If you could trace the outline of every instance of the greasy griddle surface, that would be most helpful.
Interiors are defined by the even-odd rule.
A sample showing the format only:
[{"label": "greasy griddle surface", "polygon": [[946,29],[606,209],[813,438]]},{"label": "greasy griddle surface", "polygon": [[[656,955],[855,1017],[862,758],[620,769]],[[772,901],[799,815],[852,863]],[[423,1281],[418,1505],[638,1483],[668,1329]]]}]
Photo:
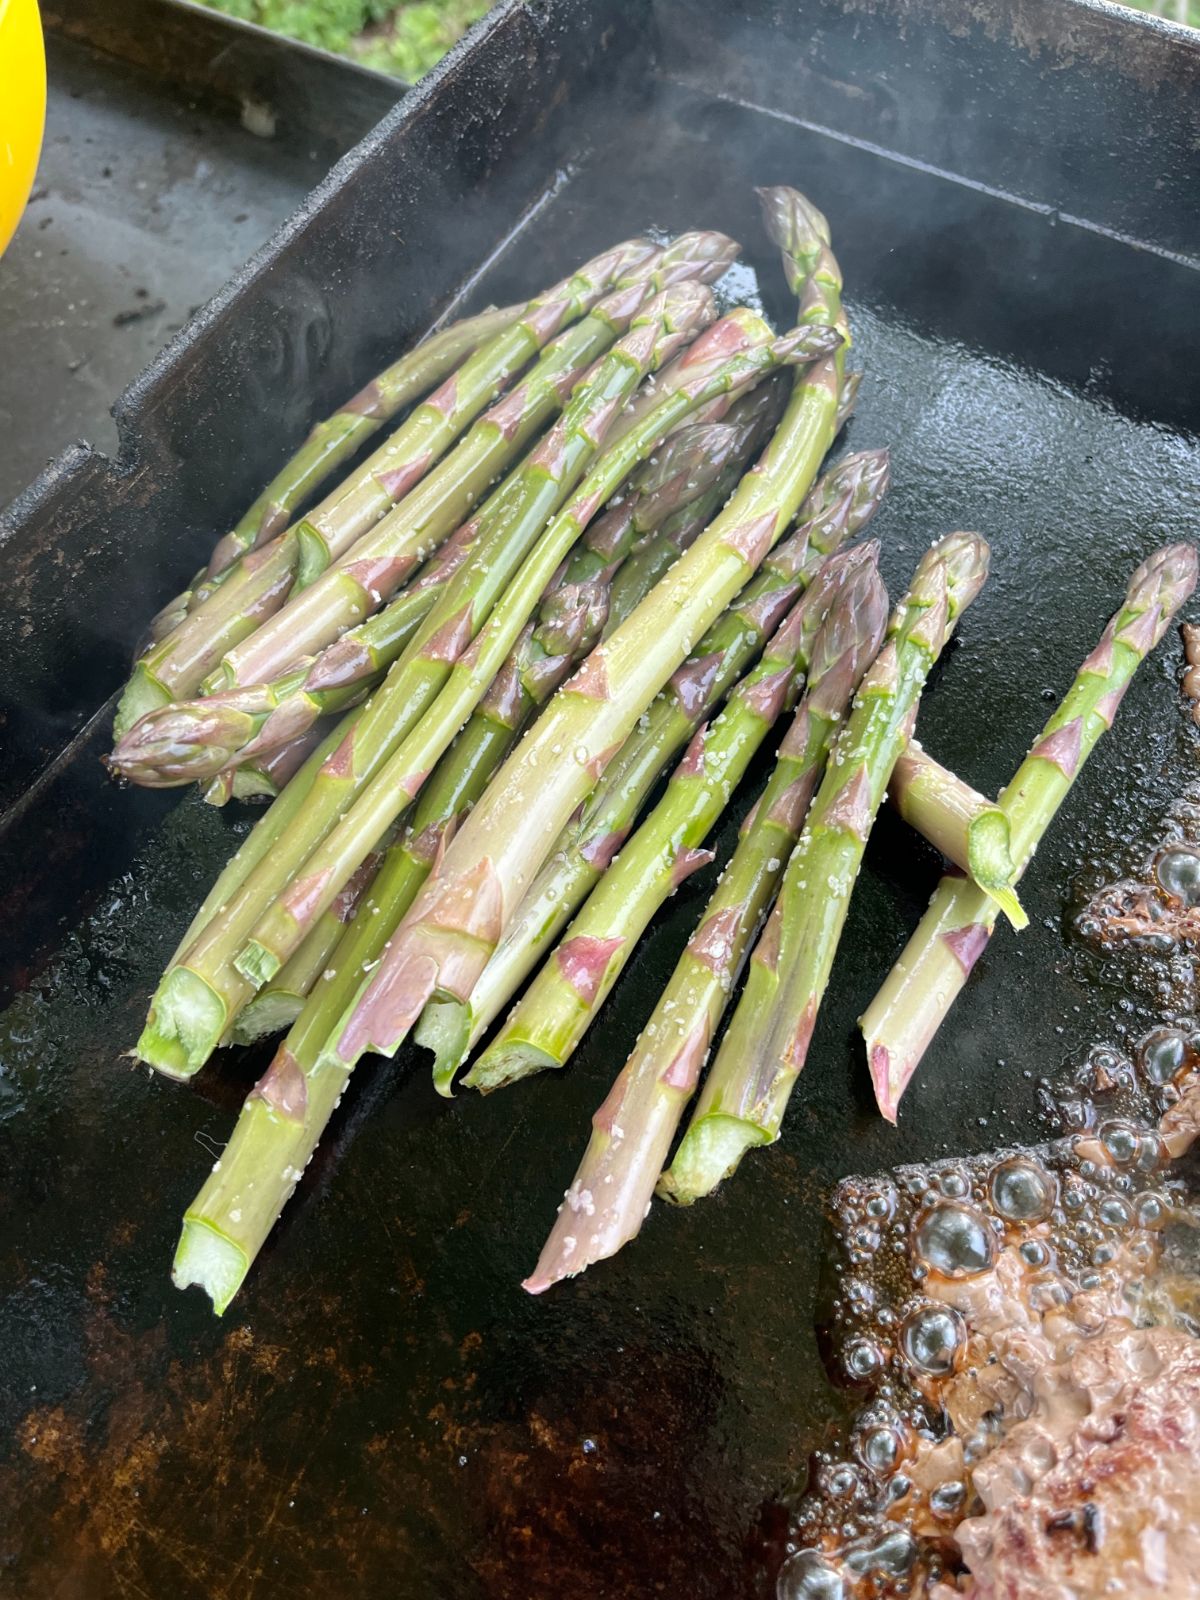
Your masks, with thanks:
[{"label": "greasy griddle surface", "polygon": [[[778,1147],[753,1154],[718,1198],[682,1214],[656,1208],[639,1243],[579,1281],[533,1301],[520,1290],[603,1097],[712,885],[712,870],[690,880],[658,920],[572,1067],[491,1097],[438,1101],[415,1054],[365,1063],[280,1228],[223,1322],[167,1280],[179,1220],[267,1053],[226,1053],[188,1089],[153,1078],[119,1056],[136,1038],[152,986],[203,889],[231,847],[234,819],[186,799],[131,805],[132,864],[77,926],[64,882],[62,952],[3,1018],[0,1084],[1,1592],[18,1598],[404,1596],[409,1600],[628,1600],[663,1592],[716,1600],[756,1591],[756,1526],[835,1414],[811,1329],[824,1193],[843,1174],[1036,1136],[1035,1079],[1112,1031],[1119,990],[1069,934],[1068,907],[1153,831],[1192,752],[1177,705],[1178,640],[1174,633],[1137,680],[1029,875],[1029,932],[996,939],[905,1101],[898,1132],[875,1117],[853,1026],[935,883],[933,855],[886,816],[873,838],[806,1069]],[[936,675],[920,718],[925,746],[987,791],[1000,786],[1097,635],[1136,561],[1157,543],[1193,534],[1196,443],[1111,404],[1112,374],[1093,372],[1096,305],[1123,279],[1143,298],[1172,292],[1179,269],[955,185],[751,114],[682,97],[624,122],[602,159],[585,160],[481,290],[498,299],[637,226],[720,225],[745,240],[771,312],[786,316],[777,267],[763,246],[746,182],[797,181],[830,213],[849,285],[858,361],[868,373],[849,443],[892,446],[894,490],[877,522],[887,580],[898,592],[923,546],[945,530],[976,527],[994,543],[994,575]],[[1153,364],[1129,355],[1122,402],[1152,398]],[[1105,350],[1134,349],[1125,323],[1104,330]]]}]

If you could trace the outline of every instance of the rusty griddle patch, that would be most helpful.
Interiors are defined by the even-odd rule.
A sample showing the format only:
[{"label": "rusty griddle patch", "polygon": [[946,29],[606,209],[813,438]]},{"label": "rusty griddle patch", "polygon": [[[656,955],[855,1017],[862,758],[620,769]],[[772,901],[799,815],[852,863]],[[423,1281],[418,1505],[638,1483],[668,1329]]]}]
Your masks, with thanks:
[{"label": "rusty griddle patch", "polygon": [[[838,1177],[1037,1134],[1035,1077],[1082,1053],[1121,996],[1109,973],[1069,933],[1070,915],[1094,884],[1082,844],[1115,863],[1153,835],[1192,747],[1180,743],[1175,636],[1136,678],[1114,732],[1100,744],[1026,886],[1030,931],[996,940],[908,1096],[897,1133],[874,1116],[853,1023],[927,900],[937,865],[891,816],[881,817],[786,1134],[708,1205],[652,1215],[642,1240],[611,1262],[535,1302],[518,1289],[576,1164],[588,1124],[712,886],[712,871],[686,883],[653,929],[571,1070],[483,1099],[439,1102],[415,1053],[364,1064],[286,1217],[223,1323],[166,1279],[180,1214],[221,1145],[265,1052],[229,1052],[184,1090],[121,1061],[172,946],[244,822],[174,795],[121,793],[100,772],[101,722],[40,782],[0,842],[6,899],[0,969],[23,990],[0,1022],[0,1588],[6,1596],[267,1600],[317,1593],[424,1600],[626,1600],[675,1591],[710,1600],[761,1594],[777,1495],[838,1415],[811,1327],[826,1191]],[[495,197],[455,215],[492,243],[527,202],[527,223],[473,291],[501,302],[600,245],[645,226],[720,226],[744,240],[770,313],[787,316],[777,267],[762,243],[750,184],[800,180],[833,219],[866,380],[851,445],[892,444],[895,488],[878,522],[887,580],[897,590],[934,533],[980,526],[996,544],[995,574],[939,670],[921,715],[924,744],[987,791],[999,788],[1100,630],[1127,572],[1152,543],[1194,534],[1195,444],[1193,274],[1181,265],[696,88],[669,84],[587,50],[613,14],[552,4],[492,35],[490,68],[458,62],[430,93],[417,140],[328,192],[285,245],[290,265],[243,284],[204,335],[224,340],[178,356],[184,406],[129,448],[179,461],[174,478],[148,460],[122,478],[94,458],[74,463],[27,503],[15,538],[73,550],[116,496],[128,549],[111,527],[94,560],[149,564],[129,598],[129,629],[189,569],[293,427],[290,404],[273,442],[261,422],[219,484],[209,481],[245,403],[232,379],[266,347],[234,338],[245,296],[299,286],[330,309],[332,382],[366,377],[382,343],[365,283],[320,238],[354,213],[373,249],[380,197],[415,187],[402,234],[466,171]],[[891,49],[891,100],[908,106],[930,41],[821,5],[795,12],[774,48],[823,35],[827,81],[867,81]],[[50,577],[44,654],[12,659],[11,685],[86,721],[108,687],[76,646],[56,664]],[[506,72],[546,71],[544,144],[503,140],[476,93]],[[674,57],[719,34],[719,8],[661,5],[612,36],[668,40]],[[490,130],[487,160],[436,163],[466,115]],[[398,263],[436,301],[440,213],[430,212],[429,248]],[[1022,66],[976,36],[975,72],[1020,85]],[[19,795],[40,765],[32,743],[14,744],[9,783]],[[1062,118],[1095,86],[1065,72]],[[199,446],[187,448],[186,405],[202,408]],[[201,479],[209,487],[175,525]]]}]

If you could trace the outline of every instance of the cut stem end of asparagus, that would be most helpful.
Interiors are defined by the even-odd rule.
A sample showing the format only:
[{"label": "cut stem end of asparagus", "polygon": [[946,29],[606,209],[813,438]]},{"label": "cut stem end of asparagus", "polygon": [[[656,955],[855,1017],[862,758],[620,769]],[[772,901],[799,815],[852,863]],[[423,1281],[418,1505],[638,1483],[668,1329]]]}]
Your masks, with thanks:
[{"label": "cut stem end of asparagus", "polygon": [[234,1044],[248,1044],[268,1036],[285,1032],[299,1015],[304,1002],[301,996],[280,992],[258,994],[243,1010],[235,1020],[230,1038]]},{"label": "cut stem end of asparagus", "polygon": [[118,740],[126,733],[145,715],[170,703],[171,697],[165,686],[141,663],[135,666],[119,702],[114,719],[114,737]]},{"label": "cut stem end of asparagus", "polygon": [[548,1053],[528,1043],[510,1042],[499,1048],[491,1048],[485,1052],[464,1079],[464,1085],[486,1093],[545,1070],[560,1068],[563,1063]]},{"label": "cut stem end of asparagus", "polygon": [[462,1001],[432,1001],[427,1004],[416,1028],[415,1039],[417,1044],[434,1052],[432,1075],[435,1088],[443,1097],[453,1097],[454,1079],[465,1058],[469,1046],[470,1010]]},{"label": "cut stem end of asparagus", "polygon": [[1013,886],[1017,875],[1010,854],[1008,821],[1002,814],[990,812],[974,819],[969,832],[969,862],[972,878],[1002,910],[1014,929],[1021,930],[1028,925],[1028,915],[1024,910]]},{"label": "cut stem end of asparagus", "polygon": [[300,523],[297,530],[299,551],[294,592],[298,592],[309,586],[324,573],[330,563],[330,553],[325,540],[311,523],[305,521]]},{"label": "cut stem end of asparagus", "polygon": [[221,1040],[227,1021],[225,1004],[205,980],[183,966],[170,970],[155,998],[150,1019],[137,1044],[136,1054],[139,1059],[165,1075],[180,1080],[189,1079],[204,1063]]},{"label": "cut stem end of asparagus", "polygon": [[209,1295],[216,1315],[223,1314],[246,1276],[250,1262],[242,1249],[210,1223],[188,1215],[185,1220],[172,1267],[172,1281],[179,1290],[196,1284]]},{"label": "cut stem end of asparagus", "polygon": [[235,959],[234,966],[241,976],[258,988],[269,982],[281,969],[282,963],[278,956],[256,941],[251,940]]},{"label": "cut stem end of asparagus", "polygon": [[711,1114],[689,1129],[670,1166],[660,1178],[656,1191],[660,1197],[682,1207],[708,1195],[735,1170],[747,1149],[770,1142],[769,1136],[761,1127],[727,1115]]}]

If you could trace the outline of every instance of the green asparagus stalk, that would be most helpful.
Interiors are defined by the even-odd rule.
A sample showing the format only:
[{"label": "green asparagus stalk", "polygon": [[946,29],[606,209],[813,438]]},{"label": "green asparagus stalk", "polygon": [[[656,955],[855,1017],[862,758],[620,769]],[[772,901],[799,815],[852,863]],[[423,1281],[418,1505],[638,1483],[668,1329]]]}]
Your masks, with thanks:
[{"label": "green asparagus stalk", "polygon": [[828,612],[832,589],[815,584],[787,615],[768,642],[760,661],[737,686],[717,719],[699,729],[669,781],[664,796],[629,840],[572,922],[563,939],[515,1007],[496,1038],[478,1058],[465,1081],[484,1093],[547,1068],[562,1068],[574,1052],[634,951],[649,922],[682,881],[715,858],[702,844],[728,804],[749,763],[782,712],[790,708],[802,688],[814,638]]},{"label": "green asparagus stalk", "polygon": [[[274,900],[302,870],[341,815],[378,774],[390,774],[396,756],[407,749],[424,713],[447,683],[454,665],[497,599],[497,590],[512,567],[502,536],[520,557],[543,532],[545,519],[576,482],[612,414],[615,400],[636,379],[638,364],[675,345],[711,313],[711,293],[701,285],[685,281],[664,292],[570,404],[565,415],[527,461],[520,513],[483,543],[454,578],[407,651],[374,696],[353,737],[328,761],[302,812],[221,913],[204,930],[183,962],[164,975],[138,1048],[144,1060],[170,1074],[186,1076],[197,1069],[255,987],[233,962]],[[385,798],[391,809],[384,826],[390,825],[431,765],[405,770],[407,793],[373,786],[372,805]],[[289,934],[307,932],[290,912],[316,909],[330,879],[316,879],[313,898],[293,894],[288,908]],[[439,722],[425,732],[440,737],[445,725]],[[666,322],[679,317],[679,332],[667,331]],[[379,842],[376,832],[358,861]],[[544,579],[529,604],[537,604]]]},{"label": "green asparagus stalk", "polygon": [[117,743],[107,763],[113,772],[142,787],[167,787],[224,776],[228,781],[216,788],[232,792],[235,770],[266,757],[277,746],[299,739],[321,717],[350,706],[379,683],[388,669],[402,654],[467,557],[481,527],[512,499],[506,482],[478,513],[451,536],[407,587],[387,607],[308,660],[269,683],[224,691],[196,700],[175,702],[145,714]]},{"label": "green asparagus stalk", "polygon": [[864,528],[880,505],[888,485],[887,451],[851,455],[825,474],[803,502],[797,529],[769,555],[733,606],[704,636],[649,709],[645,719],[608,767],[577,821],[564,828],[467,1000],[443,996],[426,1007],[417,1032],[418,1042],[435,1052],[434,1081],[440,1093],[448,1093],[455,1073],[540,960],[599,879],[626,838],[652,787],[703,721],[754,661],[773,627],[833,551]]},{"label": "green asparagus stalk", "polygon": [[186,1214],[171,1276],[179,1289],[197,1283],[209,1294],[217,1314],[224,1313],[296,1185],[342,1095],[348,1074],[335,1058],[324,1059],[321,1049],[359,985],[361,972],[377,960],[428,871],[427,865],[414,872],[413,857],[403,854],[393,845],[352,921],[346,926],[321,979],[311,988],[300,1013],[267,1070],[246,1099],[231,1138]]},{"label": "green asparagus stalk", "polygon": [[913,738],[894,767],[888,791],[890,800],[905,821],[966,874],[1003,910],[1014,927],[1021,929],[1029,924],[1014,888],[1016,873],[1010,850],[1010,825],[1004,811],[929,756]]},{"label": "green asparagus stalk", "polygon": [[[390,558],[380,557],[373,571],[364,567],[358,575],[372,582],[388,580],[394,590],[414,553],[431,548],[447,536],[479,494],[564,399],[564,387],[610,344],[614,331],[608,318],[589,315],[577,326],[560,333],[516,391],[477,424],[459,447],[422,483],[419,504],[383,518],[388,527],[382,543],[395,546]],[[137,662],[118,709],[115,725],[118,736],[154,706],[193,694],[228,654],[284,606],[292,590],[300,550],[298,528],[292,527],[243,558],[181,625]],[[570,280],[565,300],[552,298],[531,319],[532,338],[559,316],[569,323],[598,300],[615,279],[620,284],[615,297],[643,289],[670,252],[649,252],[638,242],[607,253]],[[312,648],[301,641],[293,653],[273,670],[254,672],[211,688],[269,679]],[[369,543],[362,559],[373,562],[377,553]],[[704,270],[705,261],[687,261],[692,270]]]},{"label": "green asparagus stalk", "polygon": [[[1112,724],[1121,699],[1138,666],[1157,645],[1197,582],[1197,555],[1192,545],[1176,544],[1156,550],[1133,574],[1123,603],[997,803],[1009,823],[1011,852],[1018,878],[1027,867],[1041,839],[1094,746]],[[877,1102],[884,1118],[895,1123],[898,1103],[939,1026],[965,984],[994,930],[998,908],[982,889],[967,879],[946,876],[941,880],[928,909],[898,961],[861,1020]]]},{"label": "green asparagus stalk", "polygon": [[557,565],[578,538],[589,517],[627,473],[633,460],[651,449],[678,414],[707,394],[753,381],[776,362],[827,348],[835,330],[812,328],[787,341],[763,345],[740,356],[719,359],[706,381],[669,397],[612,451],[606,453],[569,505],[547,531],[464,658],[457,664],[438,702],[300,870],[296,882],[263,916],[235,964],[244,976],[259,983],[271,974],[305,933],[308,922],[372,846],[382,828],[392,823],[478,702],[515,641]]},{"label": "green asparagus stalk", "polygon": [[272,852],[287,829],[304,809],[321,769],[355,727],[363,708],[354,708],[339,719],[307,758],[299,770],[255,825],[219,874],[184,934],[171,959],[171,966],[175,965],[212,919],[232,900],[251,873]]},{"label": "green asparagus stalk", "polygon": [[249,1044],[261,1038],[286,1031],[297,1018],[309,993],[326,971],[348,923],[352,920],[380,865],[381,856],[372,855],[315,925],[308,936],[272,981],[255,994],[235,1020],[227,1042]]},{"label": "green asparagus stalk", "polygon": [[781,746],[766,788],[744,822],[734,854],[626,1064],[596,1115],[586,1152],[526,1289],[534,1294],[616,1252],[640,1230],[676,1130],[698,1080],[746,952],[770,906],[786,862],[796,842],[832,742],[864,671],[880,647],[887,618],[887,597],[877,573],[877,545],[871,543],[831,559],[824,570],[834,572],[839,586],[812,647],[806,694]]},{"label": "green asparagus stalk", "polygon": [[978,535],[958,534],[941,539],[921,559],[909,590],[892,619],[888,641],[867,676],[831,758],[800,839],[786,867],[778,899],[751,958],[746,984],[679,1148],[657,1187],[662,1196],[685,1205],[708,1193],[736,1168],[747,1148],[777,1140],[789,1094],[803,1066],[870,830],[894,764],[907,739],[909,717],[931,668],[965,607],[971,603],[986,577],[990,552]]}]

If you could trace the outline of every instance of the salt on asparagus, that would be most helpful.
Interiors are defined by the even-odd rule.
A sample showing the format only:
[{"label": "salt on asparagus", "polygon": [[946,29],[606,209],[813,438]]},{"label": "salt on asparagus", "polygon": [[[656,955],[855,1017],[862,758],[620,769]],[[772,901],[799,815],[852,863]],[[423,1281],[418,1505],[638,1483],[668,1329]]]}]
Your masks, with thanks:
[{"label": "salt on asparagus", "polygon": [[587,1149],[525,1289],[536,1294],[614,1253],[639,1232],[680,1120],[694,1091],[747,950],[771,904],[785,864],[797,840],[830,746],[863,674],[881,645],[887,618],[887,597],[876,568],[877,545],[866,545],[830,559],[822,573],[832,573],[837,587],[812,647],[805,694],[781,745],[767,785],[743,824],[734,853],[622,1071],[595,1116]]},{"label": "salt on asparagus", "polygon": [[654,914],[686,878],[715,859],[703,843],[726,807],[747,766],[782,712],[789,709],[801,691],[813,642],[835,596],[840,572],[836,568],[832,584],[815,583],[778,625],[753,669],[735,686],[721,714],[699,728],[667,784],[663,797],[623,846],[493,1040],[476,1061],[468,1078],[471,1086],[487,1092],[545,1069],[565,1066],[629,960]]},{"label": "salt on asparagus", "polygon": [[873,821],[895,762],[907,739],[910,716],[932,666],[966,606],[974,599],[987,576],[989,547],[974,533],[944,537],[924,554],[890,625],[888,640],[865,679],[831,757],[799,842],[786,866],[778,898],[750,960],[746,984],[673,1161],[658,1183],[659,1194],[686,1205],[709,1193],[736,1168],[748,1148],[777,1140],[789,1096],[803,1067]]},{"label": "salt on asparagus", "polygon": [[614,858],[659,776],[757,656],[772,628],[811,580],[826,557],[869,524],[889,485],[886,450],[850,455],[827,472],[803,500],[796,530],[770,553],[730,609],[714,623],[666,685],[598,783],[578,819],[568,823],[532,883],[467,1001],[444,996],[426,1007],[417,1032],[418,1042],[434,1051],[433,1077],[439,1092],[448,1094],[457,1070],[534,968]]},{"label": "salt on asparagus", "polygon": [[[1195,588],[1198,558],[1192,545],[1176,544],[1157,550],[1132,574],[1124,602],[1081,667],[1068,692],[997,802],[1009,823],[1011,853],[1019,878],[1097,741],[1112,725],[1118,706],[1138,666],[1159,643],[1176,614]],[[944,877],[912,938],[861,1020],[876,1100],[885,1119],[895,1122],[899,1101],[936,1032],[992,936],[998,908],[976,884],[959,877]]]}]

